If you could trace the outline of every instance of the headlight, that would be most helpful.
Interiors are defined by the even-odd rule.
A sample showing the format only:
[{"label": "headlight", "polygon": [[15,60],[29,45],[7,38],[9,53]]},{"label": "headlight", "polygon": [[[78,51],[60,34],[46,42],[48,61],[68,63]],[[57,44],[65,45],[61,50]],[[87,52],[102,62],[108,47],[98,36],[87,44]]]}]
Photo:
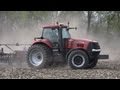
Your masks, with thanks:
[{"label": "headlight", "polygon": [[100,52],[102,50],[100,49],[92,49],[92,52]]}]

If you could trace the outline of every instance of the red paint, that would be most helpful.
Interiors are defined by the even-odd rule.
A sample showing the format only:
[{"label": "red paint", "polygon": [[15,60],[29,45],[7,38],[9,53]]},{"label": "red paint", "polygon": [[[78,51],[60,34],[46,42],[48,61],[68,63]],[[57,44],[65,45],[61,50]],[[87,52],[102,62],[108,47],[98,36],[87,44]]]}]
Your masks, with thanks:
[{"label": "red paint", "polygon": [[52,48],[51,42],[47,39],[37,39],[33,41],[33,45],[38,43],[42,43],[47,45],[48,47]]},{"label": "red paint", "polygon": [[[86,50],[88,46],[89,42],[93,42],[91,40],[83,39],[74,39],[70,38],[72,39],[68,39],[66,43],[65,48],[70,49],[72,49],[81,48]],[[52,47],[52,46],[51,42],[47,39],[37,39],[35,40],[34,40],[33,44],[42,43],[43,43],[50,47],[51,49]],[[49,25],[42,27],[45,28],[57,28],[62,27],[63,28],[67,28],[68,26],[62,24],[59,24],[55,25]]]},{"label": "red paint", "polygon": [[74,39],[70,39],[66,42],[69,44],[66,44],[65,48],[72,49],[80,48],[85,49],[87,49],[87,47],[90,41],[88,40],[78,39],[80,40]]},{"label": "red paint", "polygon": [[[80,39],[79,40],[75,39],[68,39],[67,43],[69,44],[66,44],[65,48],[72,49],[81,48],[86,50],[88,46],[89,42],[92,42],[90,40],[86,40]],[[37,39],[33,41],[33,44],[42,43],[46,44],[48,47],[52,48],[51,42],[47,39]]]}]

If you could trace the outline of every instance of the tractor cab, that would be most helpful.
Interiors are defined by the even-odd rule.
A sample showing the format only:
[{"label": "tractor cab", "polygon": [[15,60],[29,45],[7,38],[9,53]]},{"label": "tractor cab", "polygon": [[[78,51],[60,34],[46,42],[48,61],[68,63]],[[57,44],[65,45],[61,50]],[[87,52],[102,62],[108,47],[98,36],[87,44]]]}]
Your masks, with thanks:
[{"label": "tractor cab", "polygon": [[[61,32],[63,40],[65,38],[71,38],[69,31],[66,25],[66,27],[61,27],[57,26],[59,27],[54,26],[52,27],[44,27],[43,30],[42,37],[45,38],[49,39],[51,42],[58,42],[59,38],[59,32]],[[59,31],[60,30],[62,31]]]},{"label": "tractor cab", "polygon": [[63,50],[65,47],[65,45],[67,41],[65,41],[71,38],[71,36],[69,32],[69,26],[68,26],[61,24],[57,25],[59,24],[52,26],[47,26],[43,27],[42,37],[43,39],[47,39],[51,42],[52,46],[52,48],[56,48],[63,52],[65,50]]}]

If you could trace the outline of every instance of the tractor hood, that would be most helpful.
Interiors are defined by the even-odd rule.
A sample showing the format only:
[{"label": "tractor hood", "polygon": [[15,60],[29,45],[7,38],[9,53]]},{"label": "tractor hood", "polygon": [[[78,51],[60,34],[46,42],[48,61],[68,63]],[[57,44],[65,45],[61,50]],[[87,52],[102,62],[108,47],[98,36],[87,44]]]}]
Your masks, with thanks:
[{"label": "tractor hood", "polygon": [[71,41],[75,43],[88,43],[93,42],[97,43],[98,42],[93,40],[87,39],[69,39],[69,41]]},{"label": "tractor hood", "polygon": [[88,47],[89,43],[92,43],[90,42],[95,43],[99,43],[96,41],[85,39],[69,39],[68,42],[68,47],[71,48],[82,48],[86,49]]},{"label": "tractor hood", "polygon": [[72,40],[80,42],[96,42],[98,41],[94,41],[89,39],[70,39]]}]

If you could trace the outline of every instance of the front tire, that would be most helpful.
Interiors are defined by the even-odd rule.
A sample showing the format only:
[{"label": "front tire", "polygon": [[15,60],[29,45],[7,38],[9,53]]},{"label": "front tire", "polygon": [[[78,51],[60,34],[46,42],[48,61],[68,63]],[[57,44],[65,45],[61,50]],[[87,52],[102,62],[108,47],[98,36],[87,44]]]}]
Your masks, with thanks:
[{"label": "front tire", "polygon": [[87,68],[90,69],[94,68],[97,64],[98,62],[98,58],[94,58],[96,59],[91,60],[90,65],[89,63]]},{"label": "front tire", "polygon": [[68,58],[68,62],[69,66],[73,69],[85,69],[87,66],[89,62],[89,60],[88,56],[84,51],[80,50],[74,50],[76,51],[72,51],[69,55]]}]

